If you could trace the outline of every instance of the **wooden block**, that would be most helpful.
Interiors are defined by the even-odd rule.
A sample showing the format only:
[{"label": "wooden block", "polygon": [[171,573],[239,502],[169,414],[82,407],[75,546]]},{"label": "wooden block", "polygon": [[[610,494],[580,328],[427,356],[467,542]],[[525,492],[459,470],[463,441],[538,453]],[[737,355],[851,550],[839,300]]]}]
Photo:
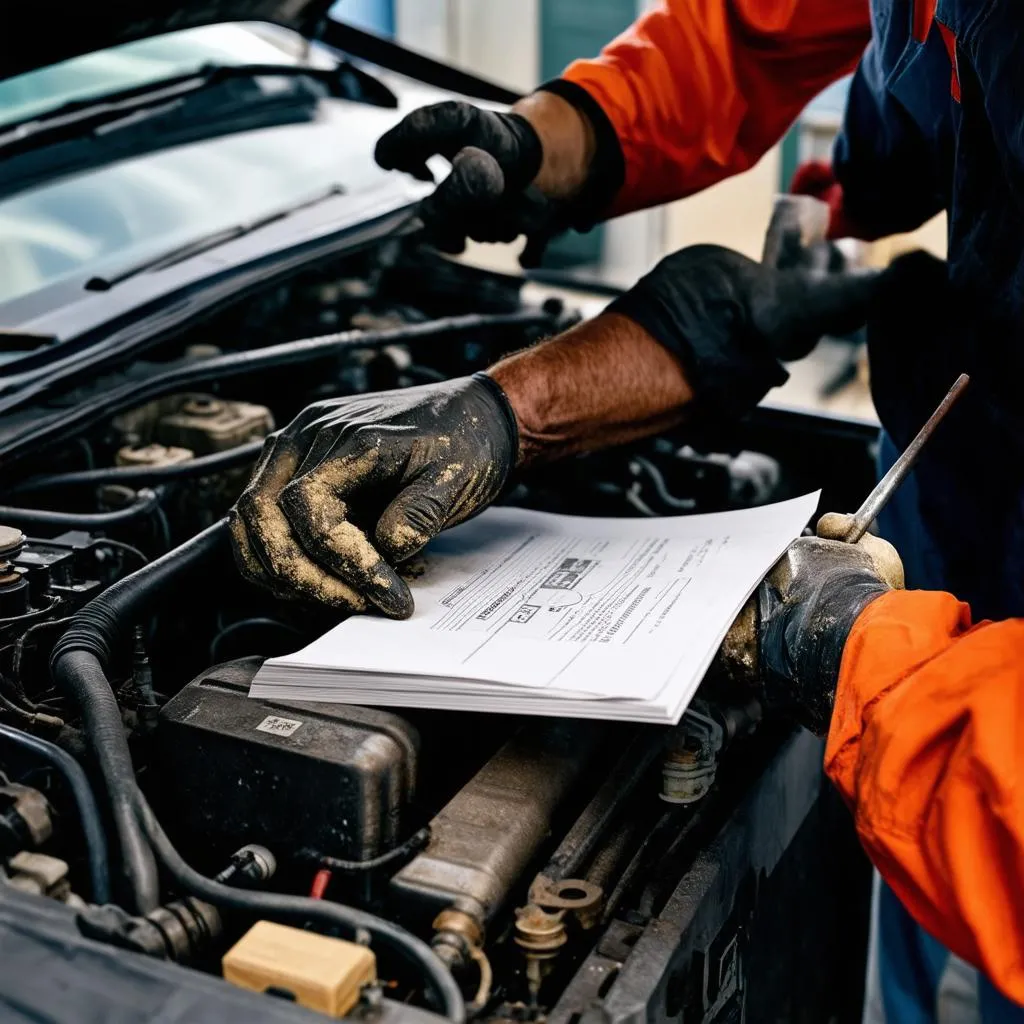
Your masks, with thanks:
[{"label": "wooden block", "polygon": [[342,1017],[357,1003],[362,987],[376,979],[376,961],[372,950],[354,943],[267,921],[259,921],[227,952],[222,961],[223,977],[229,982],[243,988],[261,992],[271,989],[292,994],[298,1004],[336,1018]]}]

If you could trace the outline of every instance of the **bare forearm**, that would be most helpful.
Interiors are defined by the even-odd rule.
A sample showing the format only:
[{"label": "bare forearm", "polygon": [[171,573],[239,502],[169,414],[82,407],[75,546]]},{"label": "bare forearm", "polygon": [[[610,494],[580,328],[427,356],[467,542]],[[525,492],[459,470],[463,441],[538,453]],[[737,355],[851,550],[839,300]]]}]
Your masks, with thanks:
[{"label": "bare forearm", "polygon": [[693,394],[677,359],[628,317],[606,313],[534,347],[502,360],[488,371],[505,392],[515,412],[520,434],[518,461],[520,466],[627,442],[657,432],[682,421]]},{"label": "bare forearm", "polygon": [[587,117],[564,99],[552,93],[542,91],[528,95],[516,103],[511,109],[528,120],[540,138],[543,150],[543,160],[533,184],[548,198],[561,200],[574,198],[585,183],[596,148],[594,130]]}]

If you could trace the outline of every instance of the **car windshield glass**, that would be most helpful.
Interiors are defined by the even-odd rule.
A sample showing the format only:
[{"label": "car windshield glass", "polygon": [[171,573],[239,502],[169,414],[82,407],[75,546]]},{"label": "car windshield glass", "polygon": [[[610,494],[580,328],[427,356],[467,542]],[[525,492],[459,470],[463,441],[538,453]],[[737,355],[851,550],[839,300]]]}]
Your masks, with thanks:
[{"label": "car windshield glass", "polygon": [[[102,165],[61,174],[0,199],[0,327],[10,328],[89,293],[85,286],[96,278],[115,282],[171,252],[220,235],[235,237],[284,210],[335,194],[354,209],[361,204],[360,193],[371,194],[400,181],[377,167],[371,156],[375,142],[404,112],[333,97],[320,101],[312,118],[216,134],[198,141],[138,152],[118,153]],[[93,95],[193,71],[213,61],[220,65],[281,64],[333,68],[338,63],[331,53],[292,33],[265,25],[233,24],[186,31],[69,62],[46,71],[57,73],[100,57],[105,72],[89,78]],[[86,77],[67,74],[44,87],[37,82],[33,101],[42,112],[85,97]],[[0,84],[0,107],[6,117],[24,120],[30,99],[28,90],[21,91],[19,107],[10,90],[35,74]],[[405,110],[421,101],[416,86],[408,84]],[[160,59],[149,45],[163,43]],[[119,60],[130,49],[131,60]]]},{"label": "car windshield glass", "polygon": [[0,201],[0,305],[58,286],[76,289],[79,294],[92,277],[118,279],[129,269],[221,231],[255,223],[283,209],[327,195],[333,188],[358,203],[358,194],[376,190],[392,180],[370,157],[376,137],[393,125],[400,112],[341,100],[329,100],[315,121],[238,133],[123,160],[94,171],[73,175]]},{"label": "car windshield glass", "polygon": [[278,64],[286,66],[305,64],[321,67],[333,67],[333,60],[297,35],[274,26],[249,23],[214,25],[174,32],[88,54],[0,82],[0,128],[46,114],[68,103],[83,102],[120,90],[138,87],[194,72],[207,65]]}]

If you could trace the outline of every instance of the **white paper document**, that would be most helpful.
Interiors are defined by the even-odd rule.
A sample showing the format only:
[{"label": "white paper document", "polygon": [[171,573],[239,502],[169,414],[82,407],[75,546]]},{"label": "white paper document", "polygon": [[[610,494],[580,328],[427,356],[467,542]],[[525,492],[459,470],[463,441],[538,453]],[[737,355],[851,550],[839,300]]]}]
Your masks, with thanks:
[{"label": "white paper document", "polygon": [[425,549],[423,574],[411,584],[417,610],[409,620],[398,622],[372,616],[351,617],[296,654],[266,661],[249,690],[252,697],[674,723],[681,717],[742,604],[816,511],[818,493],[767,506],[721,513],[650,519],[612,519],[563,516],[511,508],[494,508],[440,536]]}]

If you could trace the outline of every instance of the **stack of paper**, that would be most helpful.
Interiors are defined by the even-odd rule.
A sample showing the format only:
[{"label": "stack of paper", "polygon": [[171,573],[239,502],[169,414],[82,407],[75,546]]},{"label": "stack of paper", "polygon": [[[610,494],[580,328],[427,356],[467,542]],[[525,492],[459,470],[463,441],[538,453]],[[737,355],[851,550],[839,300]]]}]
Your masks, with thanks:
[{"label": "stack of paper", "polygon": [[723,513],[640,520],[572,517],[497,507],[443,534],[426,548],[424,575],[411,585],[417,607],[411,619],[399,622],[371,616],[351,617],[299,652],[266,662],[253,681],[251,697],[670,723],[678,722],[742,604],[816,511],[818,493],[773,505]]}]

